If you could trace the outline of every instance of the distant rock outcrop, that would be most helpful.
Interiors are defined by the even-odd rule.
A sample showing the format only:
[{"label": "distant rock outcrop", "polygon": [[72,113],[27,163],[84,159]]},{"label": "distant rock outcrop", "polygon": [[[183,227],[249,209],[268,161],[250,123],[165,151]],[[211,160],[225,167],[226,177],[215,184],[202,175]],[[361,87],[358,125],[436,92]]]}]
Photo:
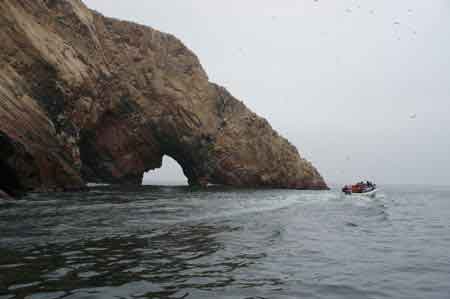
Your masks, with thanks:
[{"label": "distant rock outcrop", "polygon": [[2,200],[6,200],[11,199],[11,196],[5,192],[1,190],[0,191],[0,201]]},{"label": "distant rock outcrop", "polygon": [[162,157],[167,154],[178,161],[191,185],[204,185],[209,183],[239,186],[315,189],[323,189],[327,187],[321,176],[311,164],[300,157],[296,148],[274,131],[266,120],[259,117],[221,87],[211,83],[196,56],[175,37],[144,26],[105,17],[88,9],[80,0],[1,0],[0,5],[0,140],[0,188],[7,192],[64,190],[80,188],[87,182],[99,182],[140,184],[144,173],[149,170],[161,167]]}]

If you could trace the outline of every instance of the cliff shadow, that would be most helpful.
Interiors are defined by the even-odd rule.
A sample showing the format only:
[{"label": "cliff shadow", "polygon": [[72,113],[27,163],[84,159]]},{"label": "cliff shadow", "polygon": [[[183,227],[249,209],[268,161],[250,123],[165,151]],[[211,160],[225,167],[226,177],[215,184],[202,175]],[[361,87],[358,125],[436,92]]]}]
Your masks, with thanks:
[{"label": "cliff shadow", "polygon": [[15,149],[14,142],[9,138],[2,132],[0,130],[0,194],[2,190],[3,191],[12,196],[20,196],[24,188],[23,187],[20,180],[20,175],[18,172],[18,161],[19,157],[15,153]]},{"label": "cliff shadow", "polygon": [[11,167],[7,165],[4,161],[0,160],[0,191],[2,190],[8,194],[12,196],[20,196],[22,188],[20,182],[16,173]]}]

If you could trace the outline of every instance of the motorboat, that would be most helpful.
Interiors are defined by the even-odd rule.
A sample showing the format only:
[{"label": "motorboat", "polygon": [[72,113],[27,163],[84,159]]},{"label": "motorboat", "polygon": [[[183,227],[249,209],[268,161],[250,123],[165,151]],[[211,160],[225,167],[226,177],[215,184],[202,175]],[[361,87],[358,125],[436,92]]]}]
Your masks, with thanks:
[{"label": "motorboat", "polygon": [[376,184],[375,184],[368,181],[366,182],[360,182],[356,184],[352,185],[346,185],[342,188],[342,192],[347,195],[360,195],[364,196],[375,197],[378,190]]}]

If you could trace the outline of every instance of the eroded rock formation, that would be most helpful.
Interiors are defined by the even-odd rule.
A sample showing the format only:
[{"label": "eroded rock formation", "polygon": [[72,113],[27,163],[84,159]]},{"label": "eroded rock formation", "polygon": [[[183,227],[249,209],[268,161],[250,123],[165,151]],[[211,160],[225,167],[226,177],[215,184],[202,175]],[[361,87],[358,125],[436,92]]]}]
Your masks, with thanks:
[{"label": "eroded rock formation", "polygon": [[240,186],[266,186],[271,187],[320,189],[327,188],[324,180],[312,165],[300,157],[296,148],[273,130],[266,120],[259,117],[221,87],[210,82],[197,57],[175,37],[144,26],[105,17],[88,9],[80,0],[0,0],[0,7],[0,63],[0,188],[9,193],[31,190],[62,190],[82,187],[86,181],[140,184],[145,171],[161,167],[162,157],[167,154],[178,161],[190,183],[202,185],[210,183]]},{"label": "eroded rock formation", "polygon": [[2,190],[0,190],[0,203],[3,200],[9,200],[13,198],[8,194]]}]

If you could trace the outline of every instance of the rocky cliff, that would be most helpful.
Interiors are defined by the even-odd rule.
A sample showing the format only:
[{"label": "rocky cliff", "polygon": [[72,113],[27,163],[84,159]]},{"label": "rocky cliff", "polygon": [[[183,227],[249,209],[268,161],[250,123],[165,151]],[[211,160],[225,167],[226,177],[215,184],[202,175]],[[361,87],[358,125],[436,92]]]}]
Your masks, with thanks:
[{"label": "rocky cliff", "polygon": [[140,184],[144,172],[161,167],[162,157],[167,154],[178,161],[191,185],[220,184],[238,186],[261,186],[285,188],[324,189],[326,184],[316,169],[299,155],[297,149],[274,131],[266,120],[259,117],[221,87],[210,82],[197,57],[175,37],[144,26],[105,17],[88,9],[80,0],[0,0],[0,161],[0,188],[11,194],[31,190],[39,191],[64,190],[82,187],[87,182],[103,182]]}]

